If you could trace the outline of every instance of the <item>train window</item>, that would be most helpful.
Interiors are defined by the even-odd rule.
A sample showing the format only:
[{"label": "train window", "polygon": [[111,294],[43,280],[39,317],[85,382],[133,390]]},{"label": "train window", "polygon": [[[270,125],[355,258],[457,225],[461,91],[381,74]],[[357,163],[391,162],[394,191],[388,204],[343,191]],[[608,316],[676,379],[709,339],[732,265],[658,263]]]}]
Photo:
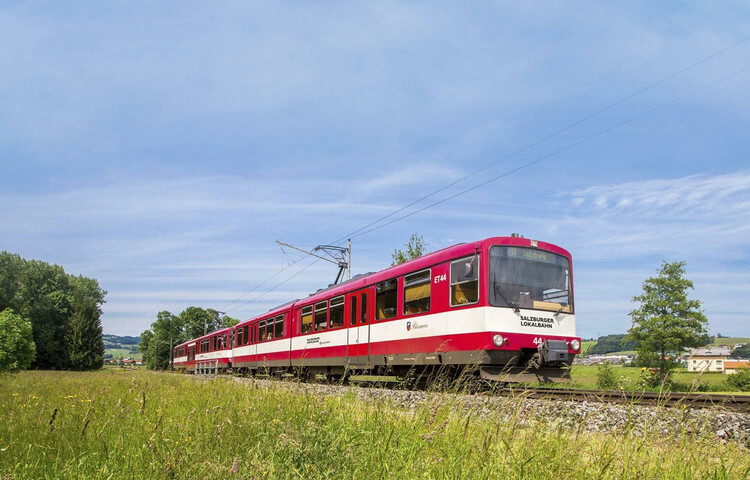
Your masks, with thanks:
[{"label": "train window", "polygon": [[313,306],[308,306],[303,308],[302,307],[301,316],[301,333],[303,334],[312,332],[313,310]]},{"label": "train window", "polygon": [[247,345],[249,342],[250,341],[249,336],[249,325],[248,327],[247,325],[242,328],[242,337],[244,342],[243,345]]},{"label": "train window", "polygon": [[275,320],[274,335],[276,339],[282,338],[283,336],[283,315],[280,315],[275,318]]},{"label": "train window", "polygon": [[317,331],[326,329],[327,315],[327,301],[323,301],[316,304],[315,303],[314,330]]},{"label": "train window", "polygon": [[243,328],[239,328],[237,331],[236,339],[237,341],[237,345],[235,346],[239,346],[243,345],[243,339],[244,341],[243,332]]},{"label": "train window", "polygon": [[479,296],[479,256],[475,254],[473,257],[469,257],[452,262],[450,268],[450,280],[451,296],[450,300],[451,306],[459,306],[478,302]]},{"label": "train window", "polygon": [[430,308],[431,288],[431,272],[429,269],[409,275],[404,276],[404,299],[403,314],[408,315],[429,312]]},{"label": "train window", "polygon": [[356,325],[357,301],[357,296],[352,294],[351,299],[350,324],[352,326]]},{"label": "train window", "polygon": [[361,307],[361,314],[360,323],[364,325],[367,321],[367,309],[368,303],[367,299],[368,297],[367,292],[363,292],[362,294]]},{"label": "train window", "polygon": [[339,296],[331,299],[330,303],[329,324],[329,328],[338,328],[344,326],[344,296]]},{"label": "train window", "polygon": [[376,319],[379,320],[394,318],[397,314],[397,279],[392,279],[376,284]]},{"label": "train window", "polygon": [[269,341],[274,339],[274,318],[270,318],[266,320],[266,332],[265,341]]},{"label": "train window", "polygon": [[259,325],[259,341],[265,341],[266,335],[265,336],[266,330],[266,321],[262,320]]}]

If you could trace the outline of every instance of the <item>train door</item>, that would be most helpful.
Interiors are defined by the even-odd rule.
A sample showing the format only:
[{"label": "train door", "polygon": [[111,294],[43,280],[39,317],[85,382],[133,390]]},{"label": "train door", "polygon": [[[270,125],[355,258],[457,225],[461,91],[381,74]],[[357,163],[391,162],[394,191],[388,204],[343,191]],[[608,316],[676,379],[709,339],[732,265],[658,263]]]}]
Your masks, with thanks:
[{"label": "train door", "polygon": [[368,300],[368,292],[366,289],[350,294],[349,311],[349,324],[347,330],[347,350],[348,364],[351,366],[366,366],[369,362],[369,339],[370,315]]},{"label": "train door", "polygon": [[250,351],[249,353],[251,362],[257,362],[257,344],[259,339],[258,337],[259,333],[258,328],[258,324],[256,323],[251,325],[249,329],[250,343]]}]

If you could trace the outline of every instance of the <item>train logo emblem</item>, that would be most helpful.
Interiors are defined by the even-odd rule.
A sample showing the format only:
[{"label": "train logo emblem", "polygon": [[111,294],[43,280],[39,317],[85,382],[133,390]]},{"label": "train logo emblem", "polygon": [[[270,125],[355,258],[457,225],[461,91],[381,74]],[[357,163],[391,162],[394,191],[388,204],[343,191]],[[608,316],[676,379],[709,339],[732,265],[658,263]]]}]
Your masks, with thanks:
[{"label": "train logo emblem", "polygon": [[409,331],[411,330],[411,323],[409,320],[406,324],[406,328],[408,332]]}]

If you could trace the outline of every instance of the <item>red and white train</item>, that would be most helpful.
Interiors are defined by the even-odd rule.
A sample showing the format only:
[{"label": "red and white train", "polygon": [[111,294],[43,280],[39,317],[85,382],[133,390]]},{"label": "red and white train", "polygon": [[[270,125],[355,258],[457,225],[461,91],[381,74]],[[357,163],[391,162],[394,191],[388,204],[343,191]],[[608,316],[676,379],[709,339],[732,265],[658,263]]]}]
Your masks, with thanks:
[{"label": "red and white train", "polygon": [[310,374],[341,375],[353,371],[374,374],[404,375],[408,372],[437,368],[458,371],[470,366],[485,379],[509,381],[552,381],[566,378],[569,365],[582,346],[576,334],[573,294],[572,258],[567,251],[555,245],[514,235],[455,245],[376,273],[365,274],[274,309],[229,328],[225,328],[174,347],[174,368],[194,371],[209,367],[232,371],[277,373],[300,371]]}]

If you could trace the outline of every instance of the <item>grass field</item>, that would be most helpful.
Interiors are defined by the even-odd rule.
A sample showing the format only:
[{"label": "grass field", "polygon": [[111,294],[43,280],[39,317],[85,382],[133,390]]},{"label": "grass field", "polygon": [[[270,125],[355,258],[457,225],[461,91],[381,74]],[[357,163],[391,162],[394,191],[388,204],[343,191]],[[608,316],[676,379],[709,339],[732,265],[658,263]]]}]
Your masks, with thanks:
[{"label": "grass field", "polygon": [[[727,375],[719,373],[706,373],[700,374],[677,369],[673,375],[674,380],[682,390],[696,390],[700,384],[705,391],[720,392],[727,392],[733,390],[726,382]],[[571,370],[571,383],[566,385],[574,388],[591,389],[597,389],[597,365],[574,365]],[[639,381],[642,373],[641,368],[635,367],[613,366],[613,370],[621,387],[627,390],[640,390],[642,386]]]},{"label": "grass field", "polygon": [[188,376],[111,369],[88,373],[52,372],[26,372],[0,377],[0,477],[9,479],[42,478],[373,478],[541,478],[640,478],[721,479],[746,478],[750,472],[750,455],[734,442],[723,444],[712,437],[694,436],[683,433],[665,437],[653,432],[638,436],[626,427],[618,434],[589,433],[580,428],[564,429],[553,422],[525,426],[509,404],[510,417],[479,416],[477,410],[458,413],[450,408],[451,396],[440,396],[446,404],[433,404],[406,411],[385,401],[358,400],[354,394],[324,398],[277,387],[255,388],[222,379],[202,382]]},{"label": "grass field", "polygon": [[139,353],[133,353],[129,350],[124,348],[105,348],[105,354],[112,354],[114,359],[128,357],[137,360],[142,360],[142,353],[138,352]]},{"label": "grass field", "polygon": [[710,345],[734,345],[740,343],[750,343],[750,338],[732,337],[734,338],[716,338]]}]

